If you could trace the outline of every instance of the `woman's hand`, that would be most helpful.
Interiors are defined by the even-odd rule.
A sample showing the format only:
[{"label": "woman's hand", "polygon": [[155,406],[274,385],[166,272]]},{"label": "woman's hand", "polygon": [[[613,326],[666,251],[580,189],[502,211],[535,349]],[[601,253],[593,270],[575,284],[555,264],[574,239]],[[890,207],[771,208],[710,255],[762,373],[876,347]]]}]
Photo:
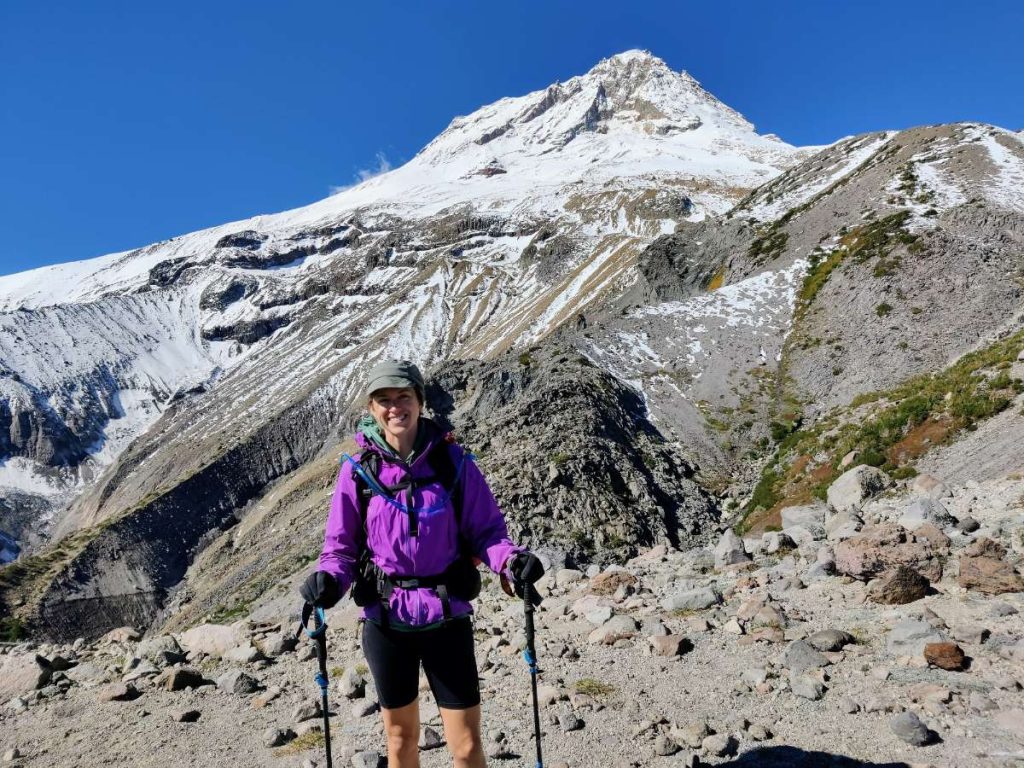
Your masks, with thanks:
[{"label": "woman's hand", "polygon": [[525,584],[535,584],[544,574],[545,570],[539,558],[529,552],[520,552],[512,557],[509,563],[509,571],[513,578],[513,588],[517,596],[523,597]]},{"label": "woman's hand", "polygon": [[300,594],[306,603],[318,607],[328,609],[332,607],[340,600],[340,596],[337,582],[331,574],[324,571],[317,571],[310,574],[299,589]]}]

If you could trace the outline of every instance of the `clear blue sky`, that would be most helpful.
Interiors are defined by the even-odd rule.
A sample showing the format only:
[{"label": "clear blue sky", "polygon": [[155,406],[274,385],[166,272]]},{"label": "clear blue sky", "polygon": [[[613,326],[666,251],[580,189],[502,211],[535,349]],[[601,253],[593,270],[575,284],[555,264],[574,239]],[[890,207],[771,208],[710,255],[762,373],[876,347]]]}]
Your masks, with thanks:
[{"label": "clear blue sky", "polygon": [[151,2],[0,0],[0,274],[123,250],[250,215],[280,211],[312,202],[386,161],[399,166],[445,127],[451,119],[507,95],[519,95],[586,71],[602,58],[630,48],[647,48],[676,69],[685,69],[764,132],[774,132],[792,144],[821,144],[856,132],[962,120],[984,121],[1014,129],[1024,128],[1024,3],[1020,0],[811,2],[603,2],[387,2],[222,0]]}]

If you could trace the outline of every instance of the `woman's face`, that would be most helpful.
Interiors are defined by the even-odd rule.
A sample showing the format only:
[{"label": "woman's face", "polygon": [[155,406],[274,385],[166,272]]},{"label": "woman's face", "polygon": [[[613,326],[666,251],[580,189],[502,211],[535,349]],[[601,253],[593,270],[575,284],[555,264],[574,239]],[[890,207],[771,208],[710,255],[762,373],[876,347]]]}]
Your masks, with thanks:
[{"label": "woman's face", "polygon": [[396,446],[403,439],[415,437],[416,429],[421,410],[421,406],[413,388],[385,388],[374,392],[370,398],[369,407],[370,413],[383,431],[389,444]]}]

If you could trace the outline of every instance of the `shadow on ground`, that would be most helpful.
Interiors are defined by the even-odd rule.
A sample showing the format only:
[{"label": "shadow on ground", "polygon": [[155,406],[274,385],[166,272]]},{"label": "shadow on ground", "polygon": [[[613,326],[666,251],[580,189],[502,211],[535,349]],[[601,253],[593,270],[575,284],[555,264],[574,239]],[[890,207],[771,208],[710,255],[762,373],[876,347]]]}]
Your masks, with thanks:
[{"label": "shadow on ground", "polygon": [[761,747],[748,752],[728,762],[718,765],[730,768],[910,768],[906,762],[887,762],[881,763],[864,761],[840,755],[815,751],[811,752],[795,747],[782,745],[782,746]]}]

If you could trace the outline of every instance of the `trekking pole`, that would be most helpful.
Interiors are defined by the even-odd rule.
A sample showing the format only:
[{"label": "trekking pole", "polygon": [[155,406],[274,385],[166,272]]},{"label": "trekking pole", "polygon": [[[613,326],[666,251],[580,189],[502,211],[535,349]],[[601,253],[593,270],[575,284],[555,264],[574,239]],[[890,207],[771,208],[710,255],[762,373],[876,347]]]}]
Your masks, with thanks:
[{"label": "trekking pole", "polygon": [[533,710],[536,750],[536,768],[543,768],[540,717],[539,713],[537,677],[538,673],[535,643],[533,588],[532,583],[526,582],[524,586],[524,597],[526,640],[526,648],[523,653],[530,671],[531,679]]},{"label": "trekking pole", "polygon": [[[326,768],[333,768],[332,761],[328,700],[328,684],[326,634],[327,625],[323,608],[311,606],[307,603],[303,608],[302,619],[302,628],[311,640],[315,641],[319,668],[315,680],[321,690],[321,703],[323,714],[326,757]],[[311,613],[314,618],[315,627],[311,632],[307,627]]]}]

